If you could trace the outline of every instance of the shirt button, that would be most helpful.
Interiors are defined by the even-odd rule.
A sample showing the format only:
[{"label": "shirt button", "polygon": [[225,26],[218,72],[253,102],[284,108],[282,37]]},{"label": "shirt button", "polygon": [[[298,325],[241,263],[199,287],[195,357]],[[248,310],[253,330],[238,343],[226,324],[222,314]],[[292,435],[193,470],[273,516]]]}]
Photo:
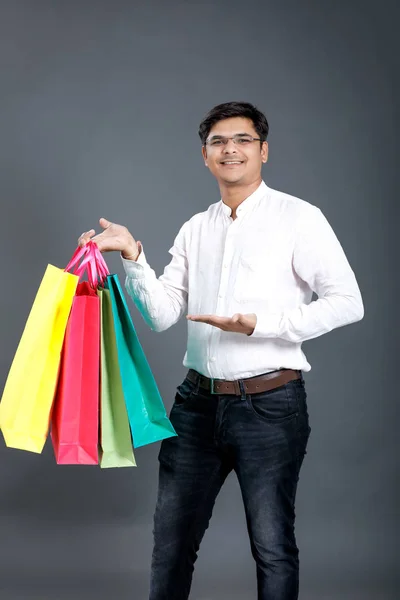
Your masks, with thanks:
[{"label": "shirt button", "polygon": [[215,362],[216,358],[213,356],[214,357],[210,357],[210,361],[213,362]]},{"label": "shirt button", "polygon": [[221,298],[224,296],[221,294],[219,294],[218,297]]},{"label": "shirt button", "polygon": [[223,267],[224,268],[226,269],[228,266],[227,264],[224,264]]}]

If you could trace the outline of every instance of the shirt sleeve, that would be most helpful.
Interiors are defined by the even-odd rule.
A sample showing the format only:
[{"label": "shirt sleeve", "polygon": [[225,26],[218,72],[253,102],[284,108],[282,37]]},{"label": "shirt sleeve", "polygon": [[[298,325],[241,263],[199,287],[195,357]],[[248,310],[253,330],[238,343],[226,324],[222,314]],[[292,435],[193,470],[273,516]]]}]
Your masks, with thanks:
[{"label": "shirt sleeve", "polygon": [[155,331],[160,332],[167,329],[173,325],[180,319],[187,309],[188,285],[188,270],[186,246],[187,222],[181,228],[169,252],[172,256],[170,263],[166,266],[162,275],[158,279],[155,272],[148,263],[142,246],[140,254],[137,261],[127,260],[121,256],[126,275],[125,286],[134,303],[140,312],[146,323]]},{"label": "shirt sleeve", "polygon": [[318,299],[307,304],[302,304],[296,308],[281,312],[257,314],[257,322],[254,330],[250,337],[280,338],[291,342],[298,343],[320,336],[336,328],[359,321],[364,317],[363,301],[354,273],[332,228],[319,208],[309,204],[308,210],[298,219],[293,256],[293,267],[298,276],[317,294]]}]

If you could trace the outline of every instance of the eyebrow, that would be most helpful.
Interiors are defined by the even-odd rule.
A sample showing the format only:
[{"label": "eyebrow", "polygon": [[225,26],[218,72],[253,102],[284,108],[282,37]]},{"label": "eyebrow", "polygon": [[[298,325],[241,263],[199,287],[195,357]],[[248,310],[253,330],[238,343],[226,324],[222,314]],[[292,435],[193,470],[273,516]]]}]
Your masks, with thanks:
[{"label": "eyebrow", "polygon": [[[247,132],[242,132],[244,133],[236,133],[232,135],[239,136],[251,136],[253,135]],[[209,139],[215,139],[219,138],[228,137],[218,134],[210,137]]]}]

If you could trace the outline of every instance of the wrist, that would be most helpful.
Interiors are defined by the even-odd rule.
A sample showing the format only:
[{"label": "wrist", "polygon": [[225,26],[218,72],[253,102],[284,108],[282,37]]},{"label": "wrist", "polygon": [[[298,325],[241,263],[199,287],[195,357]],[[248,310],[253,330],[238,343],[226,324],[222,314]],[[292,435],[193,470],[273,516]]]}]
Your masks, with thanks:
[{"label": "wrist", "polygon": [[134,248],[130,248],[124,249],[121,253],[122,257],[127,260],[131,260],[136,261],[138,258],[140,253],[140,249],[141,248],[138,247]]},{"label": "wrist", "polygon": [[123,253],[121,253],[123,259],[128,260],[130,260],[136,262],[138,258],[140,253],[138,253],[130,255],[126,255]]}]

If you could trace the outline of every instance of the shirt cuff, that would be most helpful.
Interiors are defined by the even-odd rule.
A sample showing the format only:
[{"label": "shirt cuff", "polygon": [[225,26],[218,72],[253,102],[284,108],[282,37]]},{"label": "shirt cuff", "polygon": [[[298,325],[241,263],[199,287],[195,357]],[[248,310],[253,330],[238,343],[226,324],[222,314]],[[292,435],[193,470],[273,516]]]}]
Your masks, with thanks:
[{"label": "shirt cuff", "polygon": [[264,338],[274,338],[278,337],[279,333],[281,319],[282,315],[277,313],[271,313],[263,315],[257,314],[257,320],[255,328],[252,334],[247,337]]},{"label": "shirt cuff", "polygon": [[121,258],[126,274],[129,278],[136,279],[144,277],[144,266],[148,265],[143,248],[142,248],[137,260],[136,261],[132,260],[126,259],[120,254]]}]

